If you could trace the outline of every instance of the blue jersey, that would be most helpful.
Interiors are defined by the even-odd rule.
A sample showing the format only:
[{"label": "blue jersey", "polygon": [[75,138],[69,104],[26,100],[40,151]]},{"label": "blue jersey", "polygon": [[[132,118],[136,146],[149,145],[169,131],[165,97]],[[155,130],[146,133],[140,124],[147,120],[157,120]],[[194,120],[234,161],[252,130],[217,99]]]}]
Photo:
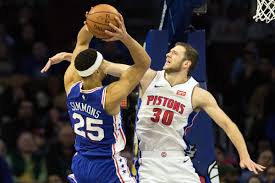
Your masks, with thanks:
[{"label": "blue jersey", "polygon": [[73,129],[76,135],[75,144],[75,148],[78,153],[86,157],[110,157],[124,149],[126,141],[122,128],[121,121],[121,117],[120,113],[114,116],[107,114],[104,109],[106,91],[106,87],[99,87],[89,90],[82,90],[82,83],[81,81],[74,84],[68,94],[67,99],[67,107]]}]

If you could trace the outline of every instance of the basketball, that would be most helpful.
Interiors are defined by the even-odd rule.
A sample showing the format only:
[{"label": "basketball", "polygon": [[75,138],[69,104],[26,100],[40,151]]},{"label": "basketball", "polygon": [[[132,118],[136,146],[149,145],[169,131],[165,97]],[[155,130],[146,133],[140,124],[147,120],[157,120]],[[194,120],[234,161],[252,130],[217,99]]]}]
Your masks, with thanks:
[{"label": "basketball", "polygon": [[103,31],[107,30],[112,31],[114,30],[109,26],[109,23],[111,23],[116,26],[118,26],[118,24],[116,20],[115,21],[115,17],[118,17],[118,11],[113,6],[106,4],[99,4],[91,9],[87,16],[86,21],[88,28],[95,37],[103,39],[109,38],[109,36]]}]

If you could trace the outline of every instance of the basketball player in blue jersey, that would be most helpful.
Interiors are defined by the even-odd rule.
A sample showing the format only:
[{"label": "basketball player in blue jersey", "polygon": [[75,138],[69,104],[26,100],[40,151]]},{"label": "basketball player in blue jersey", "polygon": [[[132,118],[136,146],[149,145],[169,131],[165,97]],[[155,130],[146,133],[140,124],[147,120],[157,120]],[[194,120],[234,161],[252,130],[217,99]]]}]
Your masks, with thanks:
[{"label": "basketball player in blue jersey", "polygon": [[[226,133],[237,149],[240,159],[240,163],[241,168],[247,168],[257,174],[259,171],[263,171],[264,167],[252,161],[249,154],[243,137],[238,128],[226,114],[222,110],[218,105],[212,94],[198,86],[198,82],[193,78],[189,76],[190,71],[195,67],[198,59],[198,52],[188,44],[184,43],[177,43],[166,55],[166,61],[162,71],[156,71],[149,69],[140,81],[141,89],[141,102],[137,117],[136,131],[139,142],[140,156],[139,160],[140,166],[138,170],[138,180],[142,183],[159,183],[163,182],[172,183],[200,183],[199,178],[193,167],[191,160],[184,152],[188,146],[183,138],[185,134],[184,129],[187,125],[187,121],[189,116],[192,111],[204,110]],[[105,61],[106,65],[104,72],[114,76],[121,77],[123,72],[129,68],[127,65],[117,64]],[[60,62],[63,56],[70,57],[71,53],[61,53],[51,58],[56,63]]]},{"label": "basketball player in blue jersey", "polygon": [[[111,37],[105,41],[111,41],[120,40],[129,50],[135,64],[123,71],[119,81],[114,82],[107,86],[102,86],[102,80],[106,74],[103,71],[106,66],[102,55],[97,51],[88,48],[93,35],[87,29],[86,24],[78,33],[76,46],[72,54],[71,63],[67,69],[64,78],[64,85],[67,96],[67,107],[73,129],[76,135],[75,142],[76,155],[72,159],[72,168],[73,174],[68,176],[71,183],[116,183],[120,182],[127,183],[137,182],[131,176],[127,166],[126,159],[120,156],[120,151],[123,150],[126,143],[121,124],[120,107],[120,103],[138,84],[150,65],[150,58],[142,46],[135,41],[126,31],[122,15],[116,18],[119,27],[112,26],[115,32],[106,32]],[[48,69],[44,67],[40,72],[44,72]]]}]

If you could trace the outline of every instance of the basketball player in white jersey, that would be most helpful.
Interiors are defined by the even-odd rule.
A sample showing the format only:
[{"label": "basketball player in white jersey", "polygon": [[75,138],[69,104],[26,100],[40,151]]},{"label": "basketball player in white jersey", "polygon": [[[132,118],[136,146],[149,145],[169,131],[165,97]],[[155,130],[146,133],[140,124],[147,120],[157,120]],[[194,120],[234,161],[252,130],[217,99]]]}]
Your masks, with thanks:
[{"label": "basketball player in white jersey", "polygon": [[[188,44],[182,43],[178,43],[166,54],[166,61],[162,71],[156,71],[149,69],[143,77],[140,83],[141,89],[141,102],[138,114],[138,120],[136,126],[136,131],[139,142],[140,158],[139,160],[140,166],[138,170],[138,178],[141,183],[160,183],[164,182],[169,183],[200,183],[199,178],[193,167],[192,163],[189,157],[185,155],[184,151],[187,146],[183,139],[184,133],[184,128],[187,124],[188,117],[192,111],[204,110],[226,133],[237,149],[240,159],[240,163],[241,168],[247,168],[257,174],[258,171],[263,171],[264,167],[252,161],[249,154],[243,137],[238,128],[226,114],[222,110],[218,105],[212,94],[198,86],[198,82],[193,78],[189,76],[190,71],[195,67],[198,59],[198,52]],[[119,77],[122,72],[130,67],[122,64],[115,64],[110,62],[106,62],[105,73]],[[70,60],[70,53],[62,52],[49,59],[50,65],[58,63],[65,58]]]}]

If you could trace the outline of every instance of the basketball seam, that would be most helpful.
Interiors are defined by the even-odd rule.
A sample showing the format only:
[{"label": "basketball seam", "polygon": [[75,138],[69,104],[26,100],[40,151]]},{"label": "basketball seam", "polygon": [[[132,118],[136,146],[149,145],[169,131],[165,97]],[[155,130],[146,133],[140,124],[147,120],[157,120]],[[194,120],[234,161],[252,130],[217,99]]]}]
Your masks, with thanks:
[{"label": "basketball seam", "polygon": [[87,20],[91,21],[91,22],[103,25],[109,26],[109,24],[100,23],[87,18]]},{"label": "basketball seam", "polygon": [[90,14],[90,13],[87,15],[91,15],[99,13],[107,13],[111,14],[116,15],[118,16],[119,14],[106,11],[101,11],[99,12],[95,12]]},{"label": "basketball seam", "polygon": [[[94,35],[93,30],[92,32],[90,29],[91,28],[87,23],[88,31],[91,33],[96,37],[98,36]],[[108,39],[110,37],[100,37],[100,39]]]}]

